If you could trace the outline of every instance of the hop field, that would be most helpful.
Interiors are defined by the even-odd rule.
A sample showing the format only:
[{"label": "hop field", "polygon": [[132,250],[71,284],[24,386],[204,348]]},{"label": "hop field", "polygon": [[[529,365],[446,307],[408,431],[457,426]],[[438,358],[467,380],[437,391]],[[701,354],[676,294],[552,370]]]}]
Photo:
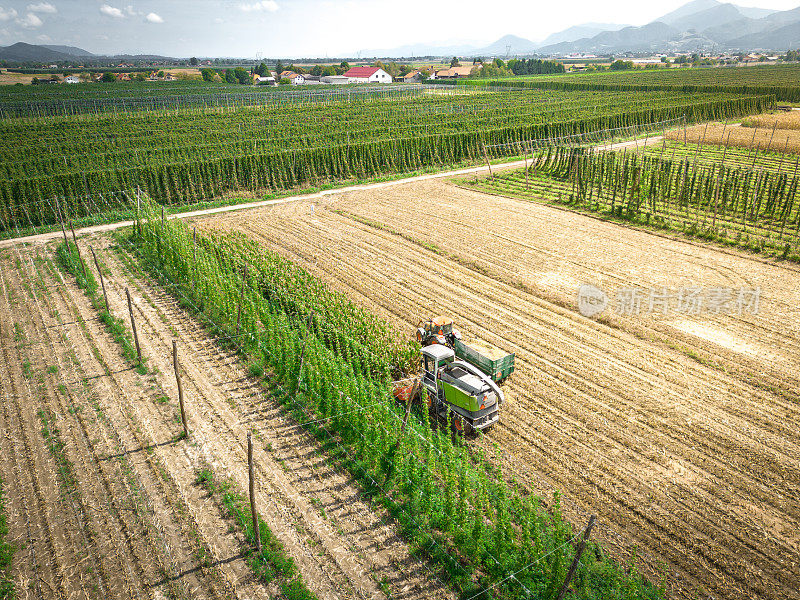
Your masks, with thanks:
[{"label": "hop field", "polygon": [[421,94],[414,86],[411,91],[388,96],[386,91],[346,95],[341,89],[304,98],[292,93],[285,100],[262,106],[219,106],[201,109],[153,110],[5,119],[0,122],[0,134],[7,143],[0,151],[0,227],[3,231],[58,222],[55,198],[60,198],[65,219],[77,219],[116,208],[129,202],[113,193],[139,188],[160,203],[178,205],[244,192],[250,195],[447,166],[483,160],[487,146],[505,145],[505,149],[494,156],[514,155],[520,141],[631,126],[640,126],[669,119],[699,120],[732,118],[762,111],[773,103],[771,97],[728,94],[674,94],[666,92],[644,92],[633,95],[591,91],[503,90],[498,91],[451,89],[435,94]]},{"label": "hop field", "polygon": [[514,86],[526,86],[543,89],[624,91],[670,91],[682,93],[705,92],[720,92],[762,94],[774,94],[779,101],[800,102],[800,65],[788,65],[767,65],[747,67],[678,68],[615,72],[587,73],[518,77],[499,80],[469,80],[461,82],[470,85]]}]

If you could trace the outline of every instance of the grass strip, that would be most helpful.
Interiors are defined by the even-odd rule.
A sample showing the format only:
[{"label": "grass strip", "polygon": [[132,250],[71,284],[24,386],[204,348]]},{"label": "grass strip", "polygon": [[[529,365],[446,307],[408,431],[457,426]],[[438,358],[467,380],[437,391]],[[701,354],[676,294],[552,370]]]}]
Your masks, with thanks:
[{"label": "grass strip", "polygon": [[[65,243],[60,243],[57,248],[57,263],[62,270],[73,275],[79,288],[83,289],[93,308],[98,312],[100,320],[105,326],[106,330],[122,348],[123,356],[129,361],[137,364],[137,372],[142,375],[147,374],[146,360],[145,356],[140,363],[133,342],[125,326],[122,318],[115,317],[108,311],[101,293],[98,292],[99,286],[88,265],[84,271],[78,251],[71,243],[68,247]],[[102,269],[104,265],[98,260]]]},{"label": "grass strip", "polygon": [[2,477],[0,477],[0,599],[5,600],[11,600],[16,598],[16,592],[13,580],[11,576],[11,566],[16,547],[6,541],[9,532],[5,510],[5,502],[4,483]]},{"label": "grass strip", "polygon": [[317,600],[317,596],[307,588],[293,559],[287,554],[283,545],[272,532],[266,523],[258,516],[258,533],[261,543],[261,551],[256,550],[256,536],[253,526],[248,500],[237,492],[230,481],[216,481],[213,473],[209,468],[198,471],[195,483],[205,490],[221,504],[227,514],[247,540],[248,546],[245,552],[246,561],[257,578],[264,584],[276,583],[287,600]]}]

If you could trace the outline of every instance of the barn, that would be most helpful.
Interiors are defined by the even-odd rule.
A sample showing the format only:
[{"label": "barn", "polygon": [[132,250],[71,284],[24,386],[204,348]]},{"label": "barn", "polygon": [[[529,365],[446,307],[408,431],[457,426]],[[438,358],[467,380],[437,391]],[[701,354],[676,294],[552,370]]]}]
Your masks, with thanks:
[{"label": "barn", "polygon": [[353,67],[343,74],[348,78],[349,83],[392,83],[393,80],[391,76],[382,69],[378,67]]}]

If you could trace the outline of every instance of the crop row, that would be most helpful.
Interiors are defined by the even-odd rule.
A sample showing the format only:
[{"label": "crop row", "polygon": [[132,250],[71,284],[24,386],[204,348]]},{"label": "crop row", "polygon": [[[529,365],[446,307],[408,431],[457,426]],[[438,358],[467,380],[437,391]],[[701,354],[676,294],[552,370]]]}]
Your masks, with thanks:
[{"label": "crop row", "polygon": [[[447,574],[451,584],[467,598],[489,587],[493,598],[555,598],[574,553],[572,528],[561,518],[557,496],[547,510],[542,500],[524,493],[515,485],[504,482],[501,456],[495,465],[451,436],[447,427],[435,427],[423,409],[401,431],[402,409],[392,398],[389,373],[408,356],[414,345],[383,343],[392,332],[384,325],[374,337],[375,318],[317,282],[309,295],[310,275],[281,258],[241,238],[215,235],[194,237],[183,222],[161,222],[156,204],[145,203],[131,242],[150,269],[201,310],[223,337],[238,331],[245,360],[259,363],[279,399],[291,404],[309,426],[334,451],[349,457],[347,464],[368,495],[392,512],[404,536]],[[599,549],[591,547],[580,563],[572,587],[576,598],[656,599],[662,592],[642,579],[633,569],[624,569],[605,558]]]},{"label": "crop row", "polygon": [[700,160],[697,155],[666,155],[606,152],[583,148],[553,147],[534,158],[527,174],[522,170],[480,182],[477,187],[512,195],[560,202],[636,222],[686,231],[700,236],[774,252],[786,256],[800,247],[800,176],[793,171],[752,169],[751,165],[734,160],[726,163],[722,156],[718,161]]},{"label": "crop row", "polygon": [[[18,157],[0,165],[6,176],[0,180],[0,229],[55,223],[54,210],[44,204],[54,198],[100,197],[99,203],[107,203],[111,194],[120,190],[141,188],[161,203],[185,204],[247,189],[254,194],[325,182],[368,178],[386,174],[409,172],[428,167],[453,165],[482,159],[489,146],[494,157],[518,154],[525,141],[630,126],[640,126],[685,116],[689,121],[757,113],[772,102],[772,97],[705,97],[689,102],[645,95],[635,107],[616,105],[565,109],[542,121],[537,118],[533,101],[521,106],[517,114],[503,114],[497,121],[466,113],[463,120],[438,120],[428,115],[418,127],[403,125],[392,127],[393,112],[373,114],[359,106],[347,117],[356,122],[360,113],[365,127],[326,136],[326,121],[314,123],[316,139],[286,140],[284,145],[270,146],[256,141],[236,142],[242,121],[231,120],[226,145],[191,147],[191,134],[196,131],[202,135],[202,125],[187,119],[184,139],[187,149],[161,150],[156,146],[146,151],[110,152],[104,155],[100,148],[95,148],[96,161],[91,154],[72,158],[64,155],[58,160],[32,158],[26,166],[24,148]],[[83,205],[64,199],[63,208],[66,219],[85,216]],[[355,109],[351,104],[336,107],[340,114]],[[183,123],[178,115],[172,126],[179,132]],[[247,112],[254,120],[261,118],[256,112]],[[396,109],[399,114],[407,106],[401,103]]]},{"label": "crop row", "polygon": [[487,85],[494,86],[527,87],[537,89],[624,91],[628,92],[655,91],[670,91],[684,93],[715,93],[726,92],[740,94],[774,95],[778,101],[800,102],[800,65],[778,66],[740,67],[701,69],[662,69],[647,71],[555,75],[511,78],[499,80],[483,80],[479,79],[458,81],[460,85],[477,86]]},{"label": "crop row", "polygon": [[222,108],[229,109],[245,106],[270,106],[286,104],[328,103],[341,101],[348,98],[365,96],[385,98],[415,96],[425,93],[421,86],[385,86],[375,87],[327,86],[321,89],[255,92],[248,88],[248,92],[230,93],[230,89],[218,90],[215,94],[204,90],[197,94],[121,96],[83,98],[31,98],[23,100],[9,99],[0,102],[0,118],[20,118],[29,117],[44,118],[54,116],[74,116],[86,114],[112,113],[138,111],[171,111],[188,108]]}]

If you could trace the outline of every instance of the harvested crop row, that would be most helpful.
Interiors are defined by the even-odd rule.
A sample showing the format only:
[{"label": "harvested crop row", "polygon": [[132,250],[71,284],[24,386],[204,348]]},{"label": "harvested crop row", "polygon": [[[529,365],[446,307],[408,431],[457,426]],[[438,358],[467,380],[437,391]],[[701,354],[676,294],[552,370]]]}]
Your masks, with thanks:
[{"label": "harvested crop row", "polygon": [[[627,240],[616,226],[546,208],[493,199],[440,184],[422,184],[386,191],[348,194],[334,205],[402,233],[407,239],[319,208],[297,205],[204,221],[203,227],[237,229],[308,268],[357,301],[410,331],[419,318],[441,312],[451,315],[465,332],[517,353],[518,369],[508,386],[513,398],[486,443],[499,442],[515,476],[536,491],[563,490],[569,515],[578,523],[593,509],[612,527],[598,534],[616,546],[635,543],[644,549],[638,558],[654,576],[662,560],[669,565],[671,590],[689,598],[700,588],[723,598],[796,598],[796,571],[783,558],[798,548],[789,532],[800,516],[785,500],[798,490],[800,450],[792,429],[783,425],[797,407],[746,382],[749,376],[761,370],[759,359],[725,347],[713,320],[699,336],[679,331],[687,322],[639,319],[630,325],[609,316],[611,323],[586,321],[569,307],[584,276],[603,285],[648,284],[659,267],[667,284],[679,285],[690,279],[709,284],[769,276],[749,266],[736,273],[736,259],[645,234]],[[795,303],[793,282],[771,277],[779,304],[760,323],[734,322],[743,332],[767,326],[757,342],[760,348],[781,330],[796,336],[796,328],[781,315]],[[788,351],[767,372],[797,393],[797,356]],[[675,346],[718,357],[730,374],[703,365],[664,343],[673,333]],[[653,265],[641,260],[644,242],[652,246]],[[673,271],[676,254],[689,262],[682,273]]]},{"label": "harvested crop row", "polygon": [[796,128],[772,130],[774,122],[767,127],[741,127],[715,123],[708,125],[697,125],[687,128],[684,135],[684,129],[676,129],[666,133],[667,139],[696,144],[725,145],[762,151],[783,152],[794,154],[800,153],[800,132]]},{"label": "harvested crop row", "polygon": [[[11,509],[21,518],[12,520],[12,533],[21,549],[15,561],[13,575],[17,583],[28,582],[38,597],[47,598],[65,592],[68,596],[91,597],[138,598],[151,586],[170,596],[184,597],[189,589],[205,590],[199,597],[220,598],[213,582],[195,573],[192,553],[185,554],[167,538],[182,530],[168,504],[146,493],[117,432],[105,419],[96,389],[84,381],[103,375],[102,365],[90,362],[86,372],[76,352],[91,355],[91,343],[73,344],[82,332],[71,320],[69,308],[42,287],[55,281],[43,272],[48,262],[33,257],[27,249],[6,252],[2,267],[6,309],[2,328],[11,328],[12,319],[16,319],[15,340],[4,339],[4,353],[18,353],[19,358],[5,363],[22,365],[21,377],[9,372],[9,379],[15,382],[4,399],[4,417],[14,436],[5,440],[13,445],[23,444],[28,451],[4,452],[10,464],[2,465],[4,474],[14,482],[8,488]],[[188,575],[181,579],[164,578],[165,573],[179,574],[175,561],[184,560]],[[24,466],[18,463],[26,456],[36,458],[36,463]],[[11,254],[15,254],[16,269],[11,267]]]}]

